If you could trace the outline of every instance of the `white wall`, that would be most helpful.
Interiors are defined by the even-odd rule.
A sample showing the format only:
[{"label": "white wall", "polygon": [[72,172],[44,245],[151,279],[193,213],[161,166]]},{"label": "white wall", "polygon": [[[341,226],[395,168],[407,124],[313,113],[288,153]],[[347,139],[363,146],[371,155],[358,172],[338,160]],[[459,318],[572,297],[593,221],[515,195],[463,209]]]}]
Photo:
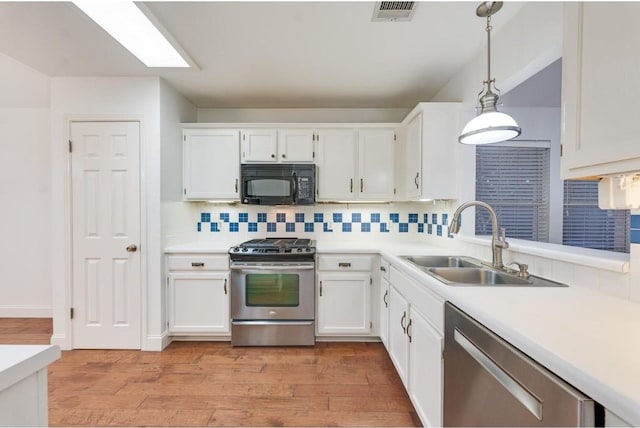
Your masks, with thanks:
[{"label": "white wall", "polygon": [[66,148],[69,120],[141,120],[141,158],[143,234],[141,243],[143,308],[142,313],[143,336],[142,343],[143,349],[160,349],[162,333],[160,290],[162,285],[161,261],[162,257],[160,212],[160,187],[161,183],[160,148],[160,82],[158,78],[53,78],[51,82],[51,174],[52,198],[51,218],[53,302],[54,332],[52,343],[60,345],[64,349],[70,349],[71,343],[68,310],[70,306],[71,276],[70,272],[69,185],[67,171],[68,154]]},{"label": "white wall", "polygon": [[52,305],[50,251],[51,246],[50,235],[51,223],[49,213],[50,193],[49,142],[49,79],[44,75],[0,53],[0,206],[2,210],[0,255],[3,277],[0,287],[0,317],[51,317]]}]

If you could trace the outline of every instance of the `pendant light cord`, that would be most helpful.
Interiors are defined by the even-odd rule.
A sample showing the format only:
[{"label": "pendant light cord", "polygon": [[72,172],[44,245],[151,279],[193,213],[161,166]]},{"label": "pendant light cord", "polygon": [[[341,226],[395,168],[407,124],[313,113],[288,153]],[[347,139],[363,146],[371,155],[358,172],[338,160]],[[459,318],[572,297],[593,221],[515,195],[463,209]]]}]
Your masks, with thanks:
[{"label": "pendant light cord", "polygon": [[487,36],[487,47],[488,45],[487,52],[487,85],[490,90],[491,78],[491,41],[490,36],[492,28],[491,23],[491,13],[487,17],[487,24],[486,28]]}]

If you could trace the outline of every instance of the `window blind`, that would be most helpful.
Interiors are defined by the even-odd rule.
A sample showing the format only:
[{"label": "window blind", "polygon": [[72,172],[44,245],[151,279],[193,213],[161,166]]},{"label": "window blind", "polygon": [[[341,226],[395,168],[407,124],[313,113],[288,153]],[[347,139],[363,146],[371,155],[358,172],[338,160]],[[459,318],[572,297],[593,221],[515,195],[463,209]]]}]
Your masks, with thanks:
[{"label": "window blind", "polygon": [[598,207],[598,180],[565,180],[564,185],[563,230],[563,244],[575,246],[621,252],[629,252],[630,210],[603,210]]},{"label": "window blind", "polygon": [[[496,211],[500,226],[506,228],[507,237],[548,242],[549,234],[549,187],[550,149],[546,147],[516,147],[494,146],[477,146],[476,151],[476,199],[490,204]],[[491,220],[487,210],[476,209],[476,235],[491,235]]]}]

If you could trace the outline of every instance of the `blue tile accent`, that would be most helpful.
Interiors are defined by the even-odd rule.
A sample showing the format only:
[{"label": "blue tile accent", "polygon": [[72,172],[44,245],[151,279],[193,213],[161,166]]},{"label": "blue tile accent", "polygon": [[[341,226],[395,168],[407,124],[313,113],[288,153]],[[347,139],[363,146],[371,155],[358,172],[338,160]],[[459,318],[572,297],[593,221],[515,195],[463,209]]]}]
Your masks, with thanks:
[{"label": "blue tile accent", "polygon": [[257,222],[260,223],[266,223],[267,221],[267,213],[258,213],[257,216]]},{"label": "blue tile accent", "polygon": [[371,223],[380,223],[380,213],[371,213]]},{"label": "blue tile accent", "polygon": [[386,222],[382,222],[381,224],[380,222],[380,232],[386,233],[384,232],[389,232],[388,227],[387,229],[387,224]]},{"label": "blue tile accent", "polygon": [[281,223],[287,222],[286,221],[286,213],[276,213],[276,222]]},{"label": "blue tile accent", "polygon": [[352,213],[352,222],[356,223],[360,223],[362,221],[362,217],[360,213]]},{"label": "blue tile accent", "polygon": [[407,233],[408,231],[408,223],[399,223],[399,232],[403,233]]},{"label": "blue tile accent", "polygon": [[201,222],[198,222],[197,225],[197,231],[200,232],[201,232]]},{"label": "blue tile accent", "polygon": [[227,223],[230,221],[229,218],[229,213],[220,213],[220,220]]},{"label": "blue tile accent", "polygon": [[437,224],[437,214],[435,213],[432,214],[432,219],[431,223],[433,224]]},{"label": "blue tile accent", "polygon": [[324,221],[324,214],[322,213],[314,213],[314,223],[323,223]]},{"label": "blue tile accent", "polygon": [[411,213],[409,214],[408,215],[408,222],[411,223],[418,223],[418,214],[416,213]]},{"label": "blue tile accent", "polygon": [[432,233],[433,235],[433,225],[431,224],[427,224],[427,233],[431,235]]},{"label": "blue tile accent", "polygon": [[285,231],[288,232],[295,232],[296,227],[296,223],[285,223]]},{"label": "blue tile accent", "polygon": [[304,232],[314,232],[314,223],[304,223]]},{"label": "blue tile accent", "polygon": [[630,243],[635,244],[640,244],[640,230],[638,229],[631,229],[630,234]]},{"label": "blue tile accent", "polygon": [[640,229],[640,215],[631,215],[630,218],[630,228],[633,229]]},{"label": "blue tile accent", "polygon": [[390,221],[394,223],[399,223],[399,214],[397,213],[392,213],[390,214],[389,215]]},{"label": "blue tile accent", "polygon": [[210,222],[211,220],[211,214],[209,213],[201,213],[201,222]]},{"label": "blue tile accent", "polygon": [[305,217],[304,213],[295,213],[295,222],[298,223],[304,223],[305,219]]},{"label": "blue tile accent", "polygon": [[429,223],[429,215],[428,213],[424,213],[423,216],[423,223]]},{"label": "blue tile accent", "polygon": [[448,215],[447,213],[443,213],[442,216],[442,225],[447,225],[448,223]]},{"label": "blue tile accent", "polygon": [[267,232],[276,232],[276,223],[270,222],[268,222],[267,225]]},{"label": "blue tile accent", "polygon": [[361,223],[361,226],[360,231],[363,232],[370,232],[371,230],[371,223]]},{"label": "blue tile accent", "polygon": [[217,222],[212,222],[214,223],[210,223],[210,231],[213,232],[220,232],[220,230]]},{"label": "blue tile accent", "polygon": [[333,232],[333,230],[328,227],[328,223],[323,223],[323,232]]},{"label": "blue tile accent", "polygon": [[248,221],[248,213],[239,213],[239,222],[242,223],[247,223]]},{"label": "blue tile accent", "polygon": [[340,213],[333,213],[333,222],[338,222],[338,223],[342,222],[342,214]]},{"label": "blue tile accent", "polygon": [[437,225],[437,236],[442,236],[442,225]]},{"label": "blue tile accent", "polygon": [[235,222],[230,222],[229,225],[230,232],[239,232],[239,223]]},{"label": "blue tile accent", "polygon": [[258,232],[258,223],[252,222],[250,223],[248,223],[248,231],[251,232]]},{"label": "blue tile accent", "polygon": [[352,230],[352,223],[346,222],[348,223],[342,223],[342,232],[351,232]]},{"label": "blue tile accent", "polygon": [[424,233],[424,224],[422,223],[418,223],[418,233]]}]

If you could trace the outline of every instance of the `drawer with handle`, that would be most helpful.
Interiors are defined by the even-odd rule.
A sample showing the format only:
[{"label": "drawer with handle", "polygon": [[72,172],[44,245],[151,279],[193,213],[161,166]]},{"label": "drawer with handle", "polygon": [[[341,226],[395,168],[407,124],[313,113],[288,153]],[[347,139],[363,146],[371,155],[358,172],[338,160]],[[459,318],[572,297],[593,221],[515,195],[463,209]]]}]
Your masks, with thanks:
[{"label": "drawer with handle", "polygon": [[229,270],[229,260],[227,255],[213,255],[193,254],[191,255],[173,255],[167,257],[167,269],[170,271],[179,270],[186,271],[200,271],[223,270]]},{"label": "drawer with handle", "polygon": [[379,268],[381,277],[385,278],[385,279],[389,280],[390,270],[391,265],[388,261],[382,258],[380,260],[380,266]]},{"label": "drawer with handle", "polygon": [[364,255],[320,255],[318,258],[318,270],[329,271],[371,271],[373,257]]}]

